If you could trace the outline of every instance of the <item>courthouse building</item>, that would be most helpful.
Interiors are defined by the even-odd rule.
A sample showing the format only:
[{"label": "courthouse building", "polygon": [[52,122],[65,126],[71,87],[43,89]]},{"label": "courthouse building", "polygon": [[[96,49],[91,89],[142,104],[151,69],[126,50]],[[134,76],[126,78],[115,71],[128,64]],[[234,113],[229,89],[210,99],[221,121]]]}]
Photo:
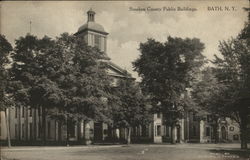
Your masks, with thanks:
[{"label": "courthouse building", "polygon": [[[165,125],[164,122],[165,117],[160,113],[152,114],[152,121],[149,125],[133,127],[131,135],[132,142],[145,142],[156,143],[169,142],[172,135],[177,142],[213,142],[213,132],[209,118],[205,119],[196,119],[195,115],[191,112],[186,112],[184,118],[180,119],[176,125],[172,134],[171,135],[171,127]],[[10,135],[12,143],[19,144],[41,144],[42,138],[42,115],[40,109],[33,109],[26,106],[21,107],[14,107],[7,109],[8,120],[10,127]],[[113,79],[112,83],[116,84],[117,80],[127,78],[133,78],[126,71],[108,60],[107,44],[108,32],[106,32],[102,25],[95,22],[95,13],[92,9],[87,12],[87,22],[79,28],[77,32],[73,35],[83,38],[88,45],[97,48],[106,55],[108,65],[107,72]],[[90,139],[90,142],[96,143],[114,140],[126,140],[126,130],[122,128],[115,129],[102,122],[97,122],[91,121],[85,124],[83,121],[79,121],[73,126],[69,126],[70,135],[69,139],[71,143],[77,143],[79,144],[86,143],[85,139]],[[48,116],[46,119],[46,138],[47,144],[64,144],[67,137],[67,126],[61,123],[60,121],[52,119]],[[239,128],[237,124],[226,120],[220,122],[219,131],[220,139],[224,141],[239,141]],[[1,142],[6,141],[7,137],[6,121],[4,112],[1,112],[0,121],[1,119],[0,138]]]}]

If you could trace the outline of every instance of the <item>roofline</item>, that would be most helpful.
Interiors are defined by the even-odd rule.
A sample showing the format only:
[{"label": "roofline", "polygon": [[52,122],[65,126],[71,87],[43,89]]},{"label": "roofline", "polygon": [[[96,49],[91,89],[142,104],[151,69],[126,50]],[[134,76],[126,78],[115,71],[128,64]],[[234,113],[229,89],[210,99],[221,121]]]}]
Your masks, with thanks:
[{"label": "roofline", "polygon": [[109,76],[123,78],[135,80],[136,79],[130,76],[123,76],[111,74],[108,74]]},{"label": "roofline", "polygon": [[109,60],[108,65],[114,69],[119,71],[120,72],[129,76],[132,77],[130,73],[127,71],[123,69],[114,63],[110,61]]},{"label": "roofline", "polygon": [[86,29],[81,30],[80,32],[78,31],[73,35],[78,35],[82,33],[82,32],[89,31],[93,31],[101,34],[108,35],[109,33],[95,30],[93,29],[86,28]]}]

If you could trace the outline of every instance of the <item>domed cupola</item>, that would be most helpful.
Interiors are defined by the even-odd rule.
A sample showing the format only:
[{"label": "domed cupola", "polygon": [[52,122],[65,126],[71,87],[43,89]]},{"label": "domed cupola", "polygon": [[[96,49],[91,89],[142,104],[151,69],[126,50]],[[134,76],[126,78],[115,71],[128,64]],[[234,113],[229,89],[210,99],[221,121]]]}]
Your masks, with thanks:
[{"label": "domed cupola", "polygon": [[96,14],[91,8],[87,13],[87,22],[78,29],[78,31],[74,34],[77,36],[83,37],[86,42],[89,46],[96,47],[100,49],[100,51],[105,52],[106,52],[106,41],[108,33],[104,30],[103,26],[95,22],[95,14]]}]

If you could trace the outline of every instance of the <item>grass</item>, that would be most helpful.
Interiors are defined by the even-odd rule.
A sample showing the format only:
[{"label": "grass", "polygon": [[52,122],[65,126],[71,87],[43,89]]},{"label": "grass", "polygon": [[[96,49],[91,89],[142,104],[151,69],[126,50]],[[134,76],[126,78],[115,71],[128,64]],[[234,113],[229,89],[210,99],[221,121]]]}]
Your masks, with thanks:
[{"label": "grass", "polygon": [[227,147],[227,149],[216,148],[212,149],[205,146],[207,145],[195,145],[189,144],[187,145],[147,145],[111,146],[75,147],[63,147],[59,148],[55,147],[51,148],[43,148],[24,150],[26,149],[18,150],[9,150],[3,151],[4,160],[67,160],[130,160],[205,160],[250,160],[250,151],[243,151],[235,149],[231,149]]}]

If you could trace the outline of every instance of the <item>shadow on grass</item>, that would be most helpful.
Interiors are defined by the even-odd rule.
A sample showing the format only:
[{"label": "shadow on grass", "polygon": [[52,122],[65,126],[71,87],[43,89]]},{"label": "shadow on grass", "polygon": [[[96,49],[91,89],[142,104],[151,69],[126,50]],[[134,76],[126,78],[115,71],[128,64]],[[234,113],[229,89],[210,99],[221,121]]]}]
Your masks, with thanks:
[{"label": "shadow on grass", "polygon": [[213,155],[218,157],[219,156],[223,158],[236,159],[243,159],[250,160],[250,152],[249,148],[248,150],[232,149],[229,150],[225,149],[212,149],[210,150],[209,150]]}]

